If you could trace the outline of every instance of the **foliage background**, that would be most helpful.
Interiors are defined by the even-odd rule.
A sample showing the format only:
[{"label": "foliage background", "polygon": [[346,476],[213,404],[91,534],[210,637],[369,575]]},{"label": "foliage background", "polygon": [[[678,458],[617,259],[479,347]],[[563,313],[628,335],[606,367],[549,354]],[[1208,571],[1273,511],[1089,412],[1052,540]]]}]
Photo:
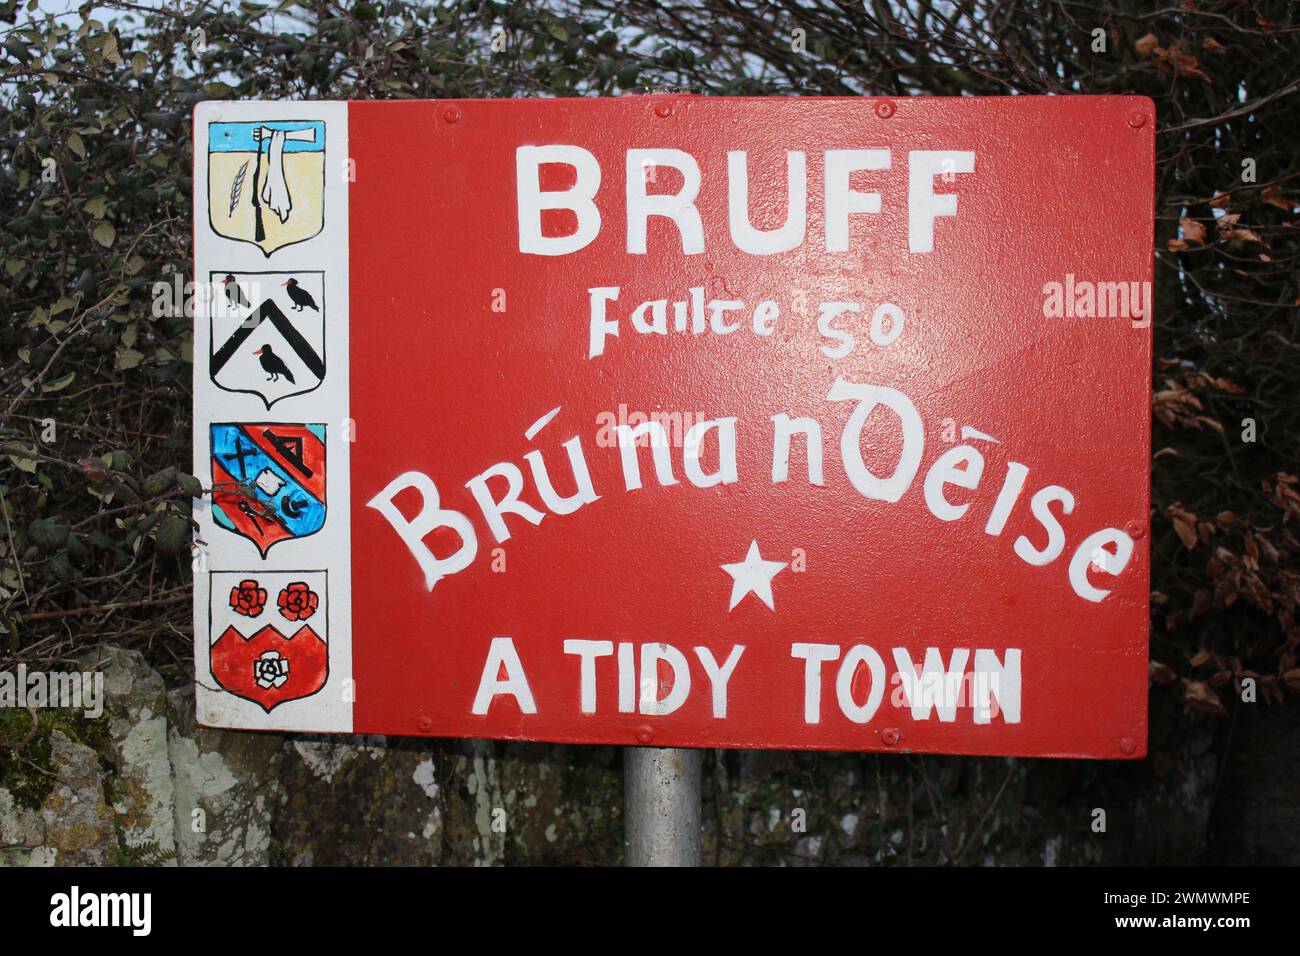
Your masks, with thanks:
[{"label": "foliage background", "polygon": [[[1281,706],[1300,690],[1296,609],[1300,593],[1300,487],[1294,474],[1300,458],[1300,22],[1288,0],[1186,0],[1176,3],[969,0],[947,3],[596,0],[590,3],[442,2],[188,3],[163,9],[132,2],[94,3],[57,17],[33,3],[0,0],[0,210],[6,218],[0,260],[0,668],[66,662],[103,641],[138,648],[175,684],[191,674],[189,501],[201,488],[184,470],[190,461],[191,319],[156,309],[158,284],[184,283],[190,270],[191,109],[200,99],[342,99],[617,95],[664,84],[712,95],[957,95],[1135,93],[1153,97],[1159,120],[1157,164],[1152,582],[1153,766],[1207,713],[1224,720],[1216,735],[1219,765],[1227,763],[1238,710]],[[1240,703],[1244,678],[1257,680],[1259,703]]]}]

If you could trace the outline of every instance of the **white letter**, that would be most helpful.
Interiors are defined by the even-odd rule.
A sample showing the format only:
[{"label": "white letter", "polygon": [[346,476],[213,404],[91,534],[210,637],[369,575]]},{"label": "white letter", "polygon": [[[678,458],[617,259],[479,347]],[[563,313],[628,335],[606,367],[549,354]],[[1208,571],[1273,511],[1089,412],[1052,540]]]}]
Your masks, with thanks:
[{"label": "white letter", "polygon": [[838,343],[834,346],[821,345],[820,350],[827,358],[838,359],[851,353],[855,346],[855,339],[851,332],[834,327],[831,323],[843,312],[860,312],[861,307],[858,303],[848,302],[823,302],[819,304],[818,330],[821,335]]},{"label": "white letter", "polygon": [[788,479],[791,436],[796,432],[804,434],[807,454],[809,484],[824,485],[822,458],[823,454],[821,429],[818,420],[806,417],[792,419],[783,412],[771,417],[774,424],[774,443],[772,473],[772,483],[781,483]]},{"label": "white letter", "polygon": [[618,712],[623,713],[635,713],[636,676],[635,671],[634,646],[629,642],[619,642],[617,654],[619,680],[618,689]]},{"label": "white letter", "polygon": [[670,485],[678,483],[672,473],[668,433],[659,421],[649,420],[634,427],[621,423],[616,429],[625,479],[626,491],[636,490],[642,487],[636,441],[641,434],[649,434],[656,474],[661,485]]},{"label": "white letter", "polygon": [[[525,714],[536,714],[536,705],[513,641],[511,637],[493,637],[471,712],[476,715],[486,715],[490,704],[497,695],[514,695],[521,712]],[[506,679],[499,679],[498,675],[504,664]]]},{"label": "white letter", "polygon": [[933,251],[935,217],[955,217],[957,210],[957,196],[953,194],[935,194],[932,189],[935,174],[970,173],[974,172],[975,156],[974,151],[910,151],[909,156],[909,251],[916,253],[929,253]]},{"label": "white letter", "polygon": [[132,923],[134,936],[148,936],[151,931],[151,893],[145,892],[132,895],[132,908],[133,916]]},{"label": "white letter", "polygon": [[[854,723],[863,724],[869,721],[882,701],[886,682],[884,663],[877,652],[871,646],[858,644],[852,647],[840,665],[836,683],[837,698],[841,711]],[[852,697],[852,682],[858,666],[862,661],[866,662],[871,675],[871,688],[864,704],[859,707]]]},{"label": "white letter", "polygon": [[822,663],[839,659],[840,649],[837,645],[804,643],[794,643],[791,647],[791,657],[805,659],[805,695],[804,718],[806,724],[816,724],[820,722],[821,676]]},{"label": "white letter", "polygon": [[886,149],[856,149],[852,150],[828,150],[825,154],[825,217],[826,250],[830,252],[843,252],[849,249],[849,215],[855,213],[878,214],[882,206],[879,192],[857,192],[850,188],[851,173],[858,170],[889,170],[891,163],[890,151]]},{"label": "white letter", "polygon": [[1050,503],[1061,501],[1063,514],[1071,514],[1075,505],[1075,500],[1071,492],[1059,486],[1049,485],[1038,491],[1031,500],[1031,511],[1048,533],[1048,543],[1042,551],[1036,550],[1025,535],[1019,536],[1014,545],[1014,552],[1028,563],[1035,566],[1045,565],[1056,559],[1064,548],[1065,536],[1060,524],[1050,509]]},{"label": "white letter", "polygon": [[[1123,571],[1130,559],[1133,551],[1133,540],[1129,535],[1115,528],[1106,528],[1085,538],[1072,557],[1069,568],[1069,579],[1076,594],[1092,602],[1101,602],[1111,591],[1093,587],[1086,575],[1090,567],[1115,577]],[[1101,562],[1095,561],[1099,549],[1105,556]],[[1105,549],[1105,545],[1112,545],[1116,548],[1113,554]]]},{"label": "white letter", "polygon": [[58,893],[51,896],[52,910],[50,916],[50,925],[58,927],[69,927],[69,915],[70,907],[68,894]]},{"label": "white letter", "polygon": [[[509,462],[502,462],[488,469],[471,479],[466,484],[478,503],[490,528],[498,542],[503,542],[512,536],[502,517],[507,513],[517,514],[534,525],[539,525],[545,515],[525,502],[520,501],[519,495],[523,487],[523,474],[517,466]],[[498,476],[507,478],[507,491],[499,502],[494,500],[487,486],[487,479]]]},{"label": "white letter", "polygon": [[[438,491],[433,481],[420,471],[410,471],[398,476],[377,495],[368,502],[367,506],[376,509],[387,519],[418,563],[425,576],[425,586],[430,592],[441,578],[464,569],[474,560],[477,550],[476,534],[470,520],[458,511],[440,509]],[[439,559],[423,544],[423,538],[439,526],[447,527],[457,533],[463,543],[449,558]],[[413,521],[408,522],[392,502],[395,497],[409,487],[419,491],[422,501],[420,512]]]},{"label": "white letter", "polygon": [[[593,200],[601,182],[601,170],[597,160],[590,152],[577,146],[550,145],[541,147],[523,146],[516,149],[517,199],[520,252],[539,255],[556,256],[578,251],[591,243],[600,232],[601,216]],[[539,167],[548,163],[562,163],[572,166],[576,173],[575,185],[569,190],[543,193],[540,188]],[[550,209],[570,209],[577,215],[577,229],[571,236],[547,237],[542,234],[541,212]]]},{"label": "white letter", "polygon": [[[787,210],[784,225],[771,231],[759,231],[752,226],[749,216],[749,195],[747,165],[747,154],[743,151],[729,151],[728,156],[728,205],[730,233],[734,243],[742,251],[758,255],[768,255],[793,249],[803,241],[806,229],[806,157],[802,151],[787,151]],[[768,193],[763,190],[760,195],[766,200]]]},{"label": "white letter", "polygon": [[597,701],[595,674],[595,658],[613,654],[613,645],[611,641],[599,641],[576,639],[565,639],[563,646],[565,655],[576,655],[580,657],[580,711],[585,714],[591,714],[596,711]]},{"label": "white letter", "polygon": [[575,436],[562,444],[567,452],[576,488],[575,493],[565,498],[560,497],[556,492],[541,453],[535,450],[529,452],[524,457],[529,464],[531,473],[542,501],[551,512],[560,515],[571,514],[584,505],[598,500],[600,496],[595,493],[585,459],[580,437]]},{"label": "white letter", "polygon": [[[700,421],[688,430],[684,438],[683,464],[688,478],[695,487],[709,487],[722,483],[733,483],[737,481],[735,416],[720,419]],[[704,474],[699,462],[705,438],[709,429],[718,429],[719,459],[717,471],[711,475]]]},{"label": "white letter", "polygon": [[1023,464],[1012,461],[1008,463],[1003,486],[988,519],[984,530],[988,534],[997,536],[1001,534],[1008,518],[1023,488],[1029,469]]},{"label": "white letter", "polygon": [[[888,387],[857,384],[837,379],[828,395],[828,401],[856,400],[860,403],[850,416],[841,437],[841,454],[843,467],[852,484],[863,496],[893,503],[898,501],[906,491],[919,468],[924,442],[924,426],[912,402],[903,393]],[[903,445],[898,465],[890,479],[879,479],[868,470],[862,457],[860,439],[862,427],[877,404],[883,404],[896,413],[902,425]]]},{"label": "white letter", "polygon": [[[647,221],[650,216],[660,216],[670,219],[676,224],[682,239],[683,253],[695,254],[704,252],[703,226],[700,215],[694,204],[701,182],[700,170],[694,158],[680,150],[670,149],[627,150],[626,161],[627,178],[626,185],[627,252],[642,254],[647,252]],[[684,182],[678,194],[646,195],[644,169],[650,166],[668,166],[681,171]]]},{"label": "white letter", "polygon": [[618,321],[606,321],[606,301],[617,301],[619,294],[619,287],[597,287],[589,289],[590,305],[589,359],[603,354],[605,338],[609,336],[619,336]]},{"label": "white letter", "polygon": [[974,657],[974,669],[976,676],[976,697],[973,718],[975,724],[988,724],[992,716],[991,697],[996,697],[999,709],[1006,723],[1020,723],[1021,685],[1021,650],[1017,648],[1007,648],[1005,654],[1005,666],[999,661],[995,651],[988,649],[976,649]]},{"label": "white letter", "polygon": [[745,645],[734,645],[723,666],[719,667],[711,650],[705,646],[698,646],[694,649],[711,683],[712,689],[712,715],[716,718],[725,718],[727,714],[727,686],[734,669],[745,649]]},{"label": "white letter", "polygon": [[965,648],[954,648],[948,669],[944,668],[940,649],[933,647],[926,648],[922,673],[919,678],[907,648],[897,647],[892,650],[895,664],[902,680],[902,688],[914,720],[928,720],[932,709],[936,709],[940,722],[955,722],[962,678],[970,652]]},{"label": "white letter", "polygon": [[[924,481],[924,497],[929,510],[940,520],[953,521],[962,517],[969,507],[969,502],[954,506],[947,501],[943,493],[943,485],[950,484],[970,490],[977,486],[981,478],[984,462],[982,454],[972,446],[960,445],[948,450],[933,463]],[[957,467],[960,462],[964,467]]]},{"label": "white letter", "polygon": [[[640,667],[640,713],[657,716],[671,714],[680,707],[688,695],[691,683],[689,665],[684,655],[670,644],[652,642],[642,645]],[[658,699],[658,663],[661,659],[667,661],[673,672],[672,690],[662,701]]]}]

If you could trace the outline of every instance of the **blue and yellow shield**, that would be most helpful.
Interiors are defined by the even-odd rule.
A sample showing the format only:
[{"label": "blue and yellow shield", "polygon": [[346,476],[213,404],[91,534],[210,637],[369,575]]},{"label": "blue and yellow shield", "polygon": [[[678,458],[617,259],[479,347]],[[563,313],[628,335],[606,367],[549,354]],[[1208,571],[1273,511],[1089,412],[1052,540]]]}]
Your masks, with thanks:
[{"label": "blue and yellow shield", "polygon": [[325,155],[325,125],[324,121],[213,122],[209,126],[208,188],[210,225],[215,232],[226,238],[254,243],[269,257],[276,250],[308,239],[322,232],[324,217]]}]

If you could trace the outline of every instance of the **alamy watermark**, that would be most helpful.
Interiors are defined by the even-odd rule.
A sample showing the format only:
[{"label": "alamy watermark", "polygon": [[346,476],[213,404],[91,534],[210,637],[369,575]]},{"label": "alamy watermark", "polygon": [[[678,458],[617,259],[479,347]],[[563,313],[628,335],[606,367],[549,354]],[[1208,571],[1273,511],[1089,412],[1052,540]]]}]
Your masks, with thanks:
[{"label": "alamy watermark", "polygon": [[1150,281],[1094,281],[1078,278],[1072,273],[1068,273],[1062,282],[1050,281],[1043,286],[1042,315],[1048,318],[1129,318],[1134,328],[1145,328],[1151,323],[1152,289]]},{"label": "alamy watermark", "polygon": [[37,709],[55,708],[81,710],[86,718],[95,719],[103,715],[104,681],[102,672],[54,671],[28,671],[25,664],[19,664],[16,671],[0,670],[0,708]]}]

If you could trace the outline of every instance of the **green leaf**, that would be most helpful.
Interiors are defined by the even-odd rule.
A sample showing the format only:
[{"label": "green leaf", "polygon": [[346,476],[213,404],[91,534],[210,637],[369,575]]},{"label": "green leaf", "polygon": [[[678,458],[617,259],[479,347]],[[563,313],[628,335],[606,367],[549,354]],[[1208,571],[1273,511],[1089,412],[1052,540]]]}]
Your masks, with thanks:
[{"label": "green leaf", "polygon": [[173,465],[168,467],[146,478],[142,486],[143,492],[147,495],[152,496],[159,495],[177,484],[177,470]]},{"label": "green leaf", "polygon": [[203,493],[203,486],[199,479],[192,475],[183,472],[176,475],[177,484],[182,491],[194,498],[200,497]]},{"label": "green leaf", "polygon": [[116,230],[110,222],[106,221],[101,221],[95,227],[92,233],[94,240],[106,248],[111,247],[115,241],[116,235]]},{"label": "green leaf", "polygon": [[41,386],[41,391],[45,393],[50,393],[59,391],[65,388],[72,383],[76,375],[75,370],[52,382],[46,383]]},{"label": "green leaf", "polygon": [[180,515],[172,514],[165,517],[159,526],[156,537],[157,548],[165,553],[178,553],[187,547],[191,538],[190,522]]},{"label": "green leaf", "polygon": [[116,354],[116,361],[115,365],[118,370],[129,370],[137,367],[145,357],[142,353],[134,349],[128,348],[119,348]]},{"label": "green leaf", "polygon": [[69,526],[52,518],[36,518],[29,524],[29,533],[33,542],[49,552],[63,546],[69,534]]}]

